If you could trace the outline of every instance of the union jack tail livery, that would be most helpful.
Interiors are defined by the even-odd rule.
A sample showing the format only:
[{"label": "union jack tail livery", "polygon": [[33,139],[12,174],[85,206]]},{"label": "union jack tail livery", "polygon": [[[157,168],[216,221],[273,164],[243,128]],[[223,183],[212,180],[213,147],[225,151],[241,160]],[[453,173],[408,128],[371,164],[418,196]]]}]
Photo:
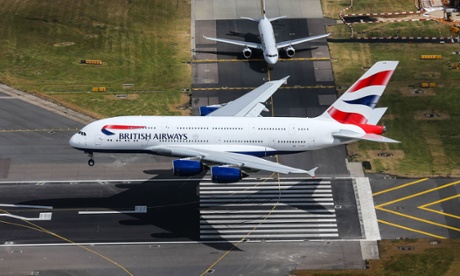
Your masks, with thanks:
[{"label": "union jack tail livery", "polygon": [[319,117],[336,121],[343,124],[350,124],[359,126],[367,135],[362,138],[368,140],[386,142],[398,142],[387,138],[382,140],[378,135],[385,133],[385,127],[376,125],[386,111],[387,107],[375,108],[388,83],[399,61],[381,61],[376,63],[357,81],[336,101]]}]

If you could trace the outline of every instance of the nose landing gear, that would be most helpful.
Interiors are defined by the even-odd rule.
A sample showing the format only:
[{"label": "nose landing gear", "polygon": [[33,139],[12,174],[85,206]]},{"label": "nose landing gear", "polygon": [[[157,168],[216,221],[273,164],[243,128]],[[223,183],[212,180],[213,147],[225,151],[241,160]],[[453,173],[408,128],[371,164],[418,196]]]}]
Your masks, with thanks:
[{"label": "nose landing gear", "polygon": [[93,153],[91,152],[86,152],[88,155],[90,159],[88,161],[88,165],[92,167],[93,165],[94,167],[95,162],[93,158]]}]

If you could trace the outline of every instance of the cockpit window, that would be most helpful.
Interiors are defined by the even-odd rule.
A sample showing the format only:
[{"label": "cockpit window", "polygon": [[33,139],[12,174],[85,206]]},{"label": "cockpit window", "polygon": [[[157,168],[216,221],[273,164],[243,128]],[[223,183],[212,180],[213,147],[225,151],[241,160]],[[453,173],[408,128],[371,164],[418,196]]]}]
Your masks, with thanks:
[{"label": "cockpit window", "polygon": [[268,57],[276,57],[279,55],[275,54],[272,54],[274,55],[267,54]]},{"label": "cockpit window", "polygon": [[86,136],[86,133],[81,131],[78,131],[78,135],[79,134],[83,136]]}]

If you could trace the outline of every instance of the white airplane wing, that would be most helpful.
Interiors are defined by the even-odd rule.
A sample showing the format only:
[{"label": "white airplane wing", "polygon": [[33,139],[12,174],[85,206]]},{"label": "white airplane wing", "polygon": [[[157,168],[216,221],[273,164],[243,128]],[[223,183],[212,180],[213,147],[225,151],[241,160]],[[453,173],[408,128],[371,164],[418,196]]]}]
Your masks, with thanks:
[{"label": "white airplane wing", "polygon": [[262,111],[267,108],[262,104],[269,99],[277,90],[281,85],[286,82],[289,76],[282,79],[274,81],[270,81],[264,84],[249,92],[235,100],[228,103],[222,107],[205,116],[223,116],[246,117],[258,117]]},{"label": "white airplane wing", "polygon": [[203,35],[203,36],[205,39],[219,42],[236,45],[246,47],[257,49],[262,49],[262,45],[258,43],[241,41],[236,40],[226,39],[217,38],[207,37]]},{"label": "white airplane wing", "polygon": [[310,170],[305,170],[291,167],[277,163],[254,156],[236,153],[221,151],[217,151],[195,147],[171,146],[156,146],[149,149],[156,154],[163,154],[181,157],[186,157],[212,163],[223,164],[236,167],[253,169],[285,174],[294,173],[301,173],[308,174],[314,178],[317,167]]},{"label": "white airplane wing", "polygon": [[284,48],[290,46],[295,45],[306,42],[319,39],[326,37],[330,35],[330,32],[329,34],[325,34],[314,36],[296,39],[282,42],[276,43],[276,45],[277,49]]}]

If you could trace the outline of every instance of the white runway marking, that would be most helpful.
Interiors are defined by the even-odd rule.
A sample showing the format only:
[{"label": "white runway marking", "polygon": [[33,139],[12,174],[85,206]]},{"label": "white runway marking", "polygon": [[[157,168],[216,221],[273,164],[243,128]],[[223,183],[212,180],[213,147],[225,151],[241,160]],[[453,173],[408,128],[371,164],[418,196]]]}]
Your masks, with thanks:
[{"label": "white runway marking", "polygon": [[124,214],[143,213],[147,213],[147,206],[135,206],[134,210],[120,211],[111,210],[105,211],[79,211],[78,214],[81,215],[89,215],[108,214]]}]

